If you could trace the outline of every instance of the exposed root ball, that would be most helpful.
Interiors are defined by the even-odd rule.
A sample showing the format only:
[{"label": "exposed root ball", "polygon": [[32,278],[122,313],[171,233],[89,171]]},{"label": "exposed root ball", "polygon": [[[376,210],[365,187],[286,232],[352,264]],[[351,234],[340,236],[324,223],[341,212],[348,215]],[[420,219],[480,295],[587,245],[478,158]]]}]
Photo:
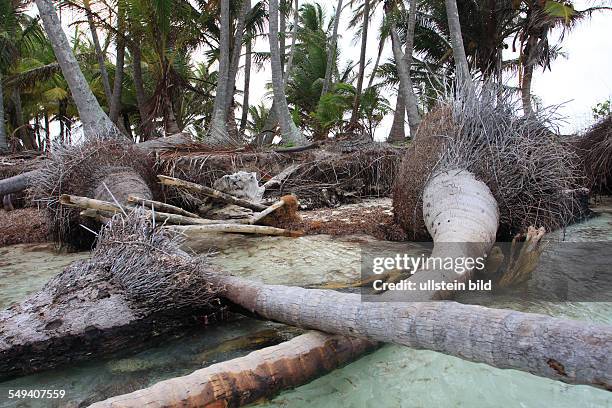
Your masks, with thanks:
[{"label": "exposed root ball", "polygon": [[210,274],[206,273],[202,261],[187,255],[179,249],[182,240],[176,234],[154,227],[151,223],[138,209],[127,216],[116,215],[107,226],[102,228],[97,245],[93,253],[92,262],[107,266],[111,277],[125,292],[128,299],[134,307],[149,313],[176,314],[198,311],[208,312],[219,306],[216,289],[210,281]]},{"label": "exposed root ball", "polygon": [[436,163],[433,159],[441,155],[446,135],[450,133],[453,125],[450,109],[442,107],[431,112],[423,119],[417,136],[409,147],[400,165],[393,190],[393,210],[396,223],[409,233],[408,238],[415,240],[426,240],[429,236],[423,220],[422,205],[422,194],[426,183]]},{"label": "exposed root ball", "polygon": [[586,175],[586,187],[596,194],[612,194],[612,116],[608,116],[596,124],[581,137],[576,141],[577,152],[584,166],[584,170]]},{"label": "exposed root ball", "polygon": [[69,194],[114,201],[107,189],[111,190],[115,199],[121,203],[125,202],[130,194],[138,195],[148,199],[157,196],[158,189],[153,169],[154,163],[144,152],[132,145],[112,140],[94,139],[77,146],[57,147],[49,159],[45,161],[28,191],[33,200],[48,211],[51,226],[50,231],[54,240],[81,249],[91,249],[96,236],[79,225],[82,224],[96,232],[101,226],[90,219],[84,219],[79,216],[80,210],[66,208],[58,203],[61,194]]},{"label": "exposed root ball", "polygon": [[404,158],[397,178],[393,197],[396,220],[402,225],[413,239],[422,239],[427,236],[423,223],[421,195],[428,179],[438,172],[450,170],[468,170],[487,185],[498,203],[500,212],[500,236],[511,236],[531,225],[543,226],[549,231],[567,224],[580,207],[575,196],[566,192],[579,187],[579,174],[576,156],[572,150],[547,128],[553,118],[554,110],[535,117],[518,117],[519,105],[510,92],[487,89],[474,92],[459,89],[438,107],[437,111],[426,118],[413,146]]}]

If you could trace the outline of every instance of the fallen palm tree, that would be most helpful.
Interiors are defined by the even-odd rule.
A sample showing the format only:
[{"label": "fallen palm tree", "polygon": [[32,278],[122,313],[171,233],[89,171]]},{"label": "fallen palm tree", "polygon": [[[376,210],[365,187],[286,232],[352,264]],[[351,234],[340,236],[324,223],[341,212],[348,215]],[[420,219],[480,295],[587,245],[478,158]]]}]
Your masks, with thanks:
[{"label": "fallen palm tree", "polygon": [[189,375],[157,383],[152,387],[93,404],[92,407],[121,407],[125,406],[140,407],[145,406],[165,407],[180,405],[193,407],[216,406],[238,407],[252,403],[284,390],[304,384],[353,360],[374,348],[375,343],[344,336],[332,336],[313,331],[299,336],[278,345],[255,351],[244,357],[212,365]]},{"label": "fallen palm tree", "polygon": [[[520,108],[510,92],[485,89],[472,93],[460,89],[451,97],[441,101],[438,108],[424,119],[416,139],[403,159],[394,188],[393,203],[396,220],[415,239],[435,238],[435,228],[429,232],[428,215],[437,214],[441,208],[436,201],[439,195],[432,194],[437,177],[444,177],[445,172],[455,172],[458,176],[467,175],[456,190],[472,189],[478,196],[491,195],[498,206],[472,207],[469,197],[455,199],[464,215],[451,218],[451,222],[478,221],[484,215],[488,220],[496,210],[499,214],[499,227],[486,232],[487,236],[511,237],[533,225],[542,226],[548,231],[567,225],[580,207],[574,195],[568,193],[580,187],[580,172],[575,152],[546,128],[554,118],[552,111],[547,118],[545,109],[539,116],[518,116]],[[436,222],[448,222],[439,218]]]},{"label": "fallen palm tree", "polygon": [[[554,318],[548,316],[448,302],[362,302],[360,295],[265,284],[223,274],[208,273],[201,271],[218,291],[218,295],[243,308],[264,318],[304,328],[345,335],[433,350],[500,368],[512,368],[574,384],[585,384],[608,389],[612,387],[612,327]],[[96,405],[118,407],[158,406],[222,404],[234,406],[251,402],[263,395],[262,387],[270,383],[270,392],[278,391],[279,384],[295,385],[305,381],[298,370],[268,370],[298,360],[305,348],[314,350],[332,340],[333,336],[320,336],[301,343],[300,336],[291,343],[253,354],[243,359],[218,364],[195,372],[189,376],[168,380],[131,394],[112,398]],[[152,231],[154,238],[135,232],[125,234],[130,224],[120,221],[116,223],[120,236],[128,235],[136,241],[117,243],[112,226],[104,230],[101,245],[121,259],[121,264],[112,264],[111,269],[119,271],[126,282],[132,279],[142,280],[144,271],[133,268],[129,259],[160,258],[178,274],[184,266],[194,273],[188,256],[183,253],[168,254],[146,248],[138,242],[161,242],[173,239],[165,230]],[[301,356],[303,364],[316,367],[328,357],[324,355]],[[365,344],[351,342],[360,350]]]},{"label": "fallen palm tree", "polygon": [[51,230],[54,240],[77,248],[90,249],[96,237],[90,232],[99,230],[99,223],[80,218],[80,211],[61,205],[61,196],[65,194],[85,197],[120,204],[127,204],[129,195],[137,195],[143,198],[152,199],[159,195],[159,190],[155,181],[154,164],[147,152],[130,144],[111,139],[91,138],[84,143],[76,146],[56,148],[49,157],[31,177],[32,184],[28,191],[33,201],[47,211],[52,226]]},{"label": "fallen palm tree", "polygon": [[[184,332],[186,328],[198,326],[226,318],[226,309],[220,306],[214,290],[197,262],[193,266],[192,273],[185,270],[177,274],[174,270],[176,259],[170,255],[179,251],[179,241],[164,239],[159,241],[160,235],[152,234],[152,225],[141,212],[138,217],[132,219],[129,227],[120,231],[117,227],[111,239],[99,243],[89,260],[75,262],[51,280],[38,292],[0,312],[0,380],[13,377],[114,353],[140,350],[152,342],[159,341],[167,335]],[[113,245],[122,242],[156,252],[161,258],[133,258],[129,252],[115,252]],[[138,278],[134,275],[125,280],[126,267],[143,272]],[[137,244],[130,235],[139,236]],[[170,257],[163,261],[164,254]]]}]

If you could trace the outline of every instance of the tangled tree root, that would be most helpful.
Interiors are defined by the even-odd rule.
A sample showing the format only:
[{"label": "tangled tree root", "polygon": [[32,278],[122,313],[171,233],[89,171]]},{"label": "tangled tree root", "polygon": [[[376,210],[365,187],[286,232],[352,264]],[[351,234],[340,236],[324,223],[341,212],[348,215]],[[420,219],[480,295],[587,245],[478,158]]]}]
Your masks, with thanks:
[{"label": "tangled tree root", "polygon": [[580,173],[575,152],[545,127],[553,118],[543,117],[518,117],[519,107],[509,92],[500,91],[495,99],[487,89],[474,92],[459,89],[425,119],[414,144],[403,159],[394,188],[393,203],[397,222],[403,226],[412,238],[423,239],[428,237],[423,223],[422,210],[422,195],[424,187],[431,176],[439,171],[461,169],[471,172],[490,189],[499,206],[500,218],[499,236],[510,237],[532,225],[541,225],[547,230],[553,230],[569,223],[576,212],[581,210],[576,195],[568,193],[579,187]]},{"label": "tangled tree root", "polygon": [[[158,160],[159,172],[206,186],[212,186],[214,182],[222,176],[240,171],[256,172],[263,182],[272,181],[266,185],[265,197],[278,197],[289,194],[294,194],[300,197],[300,208],[332,207],[367,197],[389,196],[400,159],[401,149],[373,143],[348,152],[337,151],[332,146],[293,153],[238,151],[229,152],[207,151],[198,151],[199,147],[195,146],[186,151],[171,152],[160,154]],[[170,196],[180,205],[187,205],[180,196]],[[271,180],[283,173],[282,180]]]},{"label": "tangled tree root", "polygon": [[606,195],[612,193],[612,114],[596,124],[574,143],[578,154],[584,167],[584,171],[586,176],[586,187],[590,189],[593,193]]},{"label": "tangled tree root", "polygon": [[90,230],[97,231],[101,225],[93,220],[80,218],[78,210],[70,209],[60,205],[60,195],[65,194],[84,196],[109,201],[116,201],[123,204],[127,202],[129,195],[136,195],[143,198],[150,199],[159,194],[153,170],[154,163],[145,152],[132,145],[110,140],[93,139],[83,144],[76,146],[58,147],[35,174],[35,178],[28,192],[34,202],[39,204],[48,212],[52,238],[56,241],[80,249],[90,249],[95,241],[95,234],[80,226],[83,225]]}]

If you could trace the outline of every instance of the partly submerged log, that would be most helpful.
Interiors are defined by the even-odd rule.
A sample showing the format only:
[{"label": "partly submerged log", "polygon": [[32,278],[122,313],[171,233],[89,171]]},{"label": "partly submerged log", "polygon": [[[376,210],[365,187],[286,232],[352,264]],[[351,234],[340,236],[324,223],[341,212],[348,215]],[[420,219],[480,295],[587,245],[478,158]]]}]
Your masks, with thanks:
[{"label": "partly submerged log", "polygon": [[169,407],[173,406],[198,407],[210,406],[229,407],[242,406],[277,393],[282,390],[302,385],[349,362],[375,347],[375,343],[342,336],[330,336],[316,332],[309,332],[281,344],[255,351],[244,357],[215,364],[188,375],[160,382],[150,387],[93,404],[94,408],[113,407]]},{"label": "partly submerged log", "polygon": [[172,316],[161,313],[147,314],[145,309],[134,307],[124,292],[101,265],[87,265],[87,261],[80,261],[73,264],[46,284],[43,289],[23,301],[0,312],[0,380],[6,379],[98,357],[108,357],[115,353],[136,352],[166,339],[168,335],[180,333],[191,327],[199,326],[203,323],[225,318],[224,312],[214,315],[207,315],[204,311],[195,309],[190,313]]},{"label": "partly submerged log", "polygon": [[226,287],[225,298],[267,319],[303,328],[320,330],[329,333],[363,337],[371,340],[404,345],[415,348],[431,350],[504,369],[515,369],[573,384],[584,384],[612,390],[612,327],[504,309],[495,309],[447,301],[439,302],[363,302],[359,295],[258,283],[235,277],[218,276],[218,283]]},{"label": "partly submerged log", "polygon": [[[100,232],[101,239],[90,260],[75,262],[51,280],[38,292],[0,312],[0,380],[101,356],[107,357],[113,353],[139,350],[174,333],[180,333],[187,328],[209,323],[226,317],[226,308],[220,305],[215,291],[197,262],[191,266],[183,264],[187,269],[177,268],[180,258],[174,256],[170,264],[162,259],[140,256],[149,251],[164,255],[179,252],[178,243],[171,240],[156,241],[149,222],[142,215],[123,228],[116,226],[114,235],[108,240],[104,239],[104,230]],[[130,236],[137,231],[141,235],[135,251],[124,251],[121,246],[131,246]]]}]

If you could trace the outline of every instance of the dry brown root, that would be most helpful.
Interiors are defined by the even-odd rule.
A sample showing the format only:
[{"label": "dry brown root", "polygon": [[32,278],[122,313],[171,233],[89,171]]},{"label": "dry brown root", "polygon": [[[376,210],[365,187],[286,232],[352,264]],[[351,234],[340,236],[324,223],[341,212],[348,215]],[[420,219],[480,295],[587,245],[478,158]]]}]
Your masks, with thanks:
[{"label": "dry brown root", "polygon": [[260,224],[265,225],[282,228],[290,228],[302,220],[298,214],[298,200],[296,196],[292,195],[284,195],[280,200],[284,203],[279,208],[259,221]]},{"label": "dry brown root", "polygon": [[[545,231],[544,227],[537,228],[530,226],[526,234],[520,234],[514,237],[512,243],[508,266],[498,282],[499,287],[509,287],[519,285],[529,280],[538,263],[540,257],[546,245],[542,241]],[[524,236],[525,240],[522,244],[518,253],[516,252],[519,241]]]}]

